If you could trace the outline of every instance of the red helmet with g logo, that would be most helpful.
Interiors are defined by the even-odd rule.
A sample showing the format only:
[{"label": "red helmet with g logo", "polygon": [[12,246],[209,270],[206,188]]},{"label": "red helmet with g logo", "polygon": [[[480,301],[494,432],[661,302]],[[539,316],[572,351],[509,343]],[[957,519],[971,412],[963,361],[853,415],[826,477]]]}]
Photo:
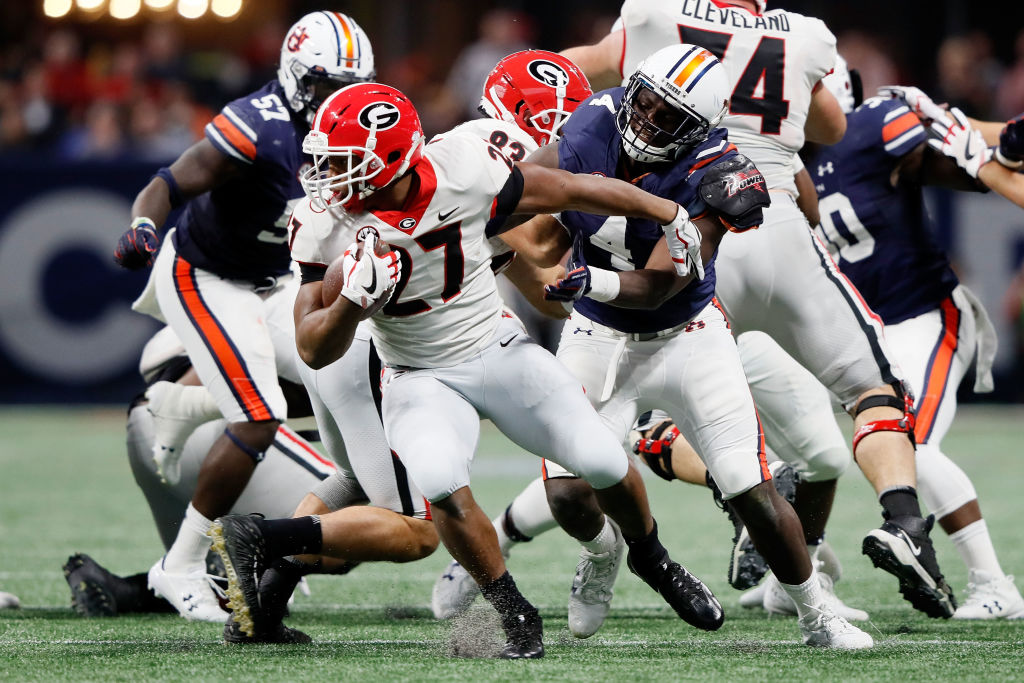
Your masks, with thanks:
[{"label": "red helmet with g logo", "polygon": [[572,62],[559,54],[542,50],[527,50],[512,54],[502,59],[490,73],[485,83],[480,108],[485,115],[513,123],[532,136],[540,146],[558,140],[560,128],[580,103],[593,93],[584,73]]},{"label": "red helmet with g logo", "polygon": [[418,113],[405,95],[393,87],[377,83],[360,83],[338,90],[327,98],[316,113],[311,130],[303,140],[303,151],[313,157],[313,167],[302,176],[302,186],[313,201],[325,207],[338,206],[354,207],[353,200],[361,200],[399,178],[422,157],[424,136]]}]

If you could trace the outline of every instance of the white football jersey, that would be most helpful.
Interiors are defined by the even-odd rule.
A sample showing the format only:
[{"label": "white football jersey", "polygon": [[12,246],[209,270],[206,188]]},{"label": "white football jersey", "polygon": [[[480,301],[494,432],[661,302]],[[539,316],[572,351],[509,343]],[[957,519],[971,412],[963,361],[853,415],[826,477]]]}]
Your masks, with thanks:
[{"label": "white football jersey", "polygon": [[292,257],[299,263],[328,265],[354,241],[359,230],[369,225],[402,257],[402,275],[390,302],[369,321],[377,352],[387,365],[421,368],[455,366],[480,350],[492,336],[502,315],[502,304],[490,266],[491,251],[484,231],[498,194],[510,176],[512,161],[475,132],[455,130],[436,138],[424,148],[423,158],[416,168],[420,181],[418,189],[401,210],[368,212],[339,218],[326,211],[317,213],[308,200],[300,203],[293,216]]},{"label": "white football jersey", "polygon": [[795,193],[793,156],[804,145],[804,130],[813,90],[822,78],[833,69],[837,54],[835,37],[821,20],[778,9],[757,15],[743,8],[718,5],[711,0],[684,0],[672,3],[661,0],[625,0],[620,11],[625,43],[622,65],[622,76],[627,80],[643,59],[658,49],[681,42],[701,45],[719,57],[726,69],[731,87],[729,112],[722,124],[729,129],[729,140],[754,161],[772,189],[785,189]]}]

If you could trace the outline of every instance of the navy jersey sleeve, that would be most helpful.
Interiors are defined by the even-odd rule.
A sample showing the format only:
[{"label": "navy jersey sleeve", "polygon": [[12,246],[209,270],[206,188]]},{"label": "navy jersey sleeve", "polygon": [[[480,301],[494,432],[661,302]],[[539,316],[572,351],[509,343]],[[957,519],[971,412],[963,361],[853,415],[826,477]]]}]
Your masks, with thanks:
[{"label": "navy jersey sleeve", "polygon": [[863,128],[878,131],[879,138],[874,141],[887,155],[897,158],[905,156],[927,139],[927,131],[916,114],[900,98],[870,98],[858,110]]},{"label": "navy jersey sleeve", "polygon": [[572,172],[592,173],[597,171],[613,177],[619,154],[619,138],[615,125],[615,111],[625,90],[620,87],[596,93],[582,103],[573,113],[563,127],[558,145],[560,168]]},{"label": "navy jersey sleeve", "polygon": [[273,81],[257,91],[235,100],[224,106],[204,130],[205,137],[219,150],[239,162],[247,165],[256,162],[257,156],[268,154],[262,147],[287,134],[294,124],[290,111],[284,103],[277,82]]}]

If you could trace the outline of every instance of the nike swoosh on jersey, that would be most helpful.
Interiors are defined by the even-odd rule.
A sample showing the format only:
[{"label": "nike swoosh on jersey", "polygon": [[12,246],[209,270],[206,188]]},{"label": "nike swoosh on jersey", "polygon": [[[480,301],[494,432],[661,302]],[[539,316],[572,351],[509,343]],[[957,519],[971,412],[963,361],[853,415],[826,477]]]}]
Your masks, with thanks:
[{"label": "nike swoosh on jersey", "polygon": [[444,221],[452,215],[457,211],[459,207],[457,207],[444,214],[440,212],[438,214],[438,220],[442,222]]},{"label": "nike swoosh on jersey", "polygon": [[498,342],[501,347],[507,347],[514,339],[518,337],[518,333],[508,339],[502,342]]}]

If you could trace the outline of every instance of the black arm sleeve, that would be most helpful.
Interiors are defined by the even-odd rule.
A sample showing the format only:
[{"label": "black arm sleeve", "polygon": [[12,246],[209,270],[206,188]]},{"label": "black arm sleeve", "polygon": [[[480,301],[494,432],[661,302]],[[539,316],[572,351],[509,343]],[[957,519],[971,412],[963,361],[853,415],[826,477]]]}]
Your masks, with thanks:
[{"label": "black arm sleeve", "polygon": [[738,154],[733,157],[717,163],[706,171],[701,181],[700,192],[702,198],[731,230],[740,232],[759,226],[763,220],[762,209],[771,204],[764,177],[752,162],[742,154]]},{"label": "black arm sleeve", "polygon": [[512,215],[522,196],[524,184],[524,180],[521,171],[513,165],[512,171],[505,184],[497,194],[492,205],[491,215],[484,232],[489,239],[515,226],[515,223],[507,223],[507,218]]},{"label": "black arm sleeve", "polygon": [[328,267],[318,264],[314,264],[300,263],[300,273],[301,275],[300,284],[306,284],[312,282],[323,281]]}]

